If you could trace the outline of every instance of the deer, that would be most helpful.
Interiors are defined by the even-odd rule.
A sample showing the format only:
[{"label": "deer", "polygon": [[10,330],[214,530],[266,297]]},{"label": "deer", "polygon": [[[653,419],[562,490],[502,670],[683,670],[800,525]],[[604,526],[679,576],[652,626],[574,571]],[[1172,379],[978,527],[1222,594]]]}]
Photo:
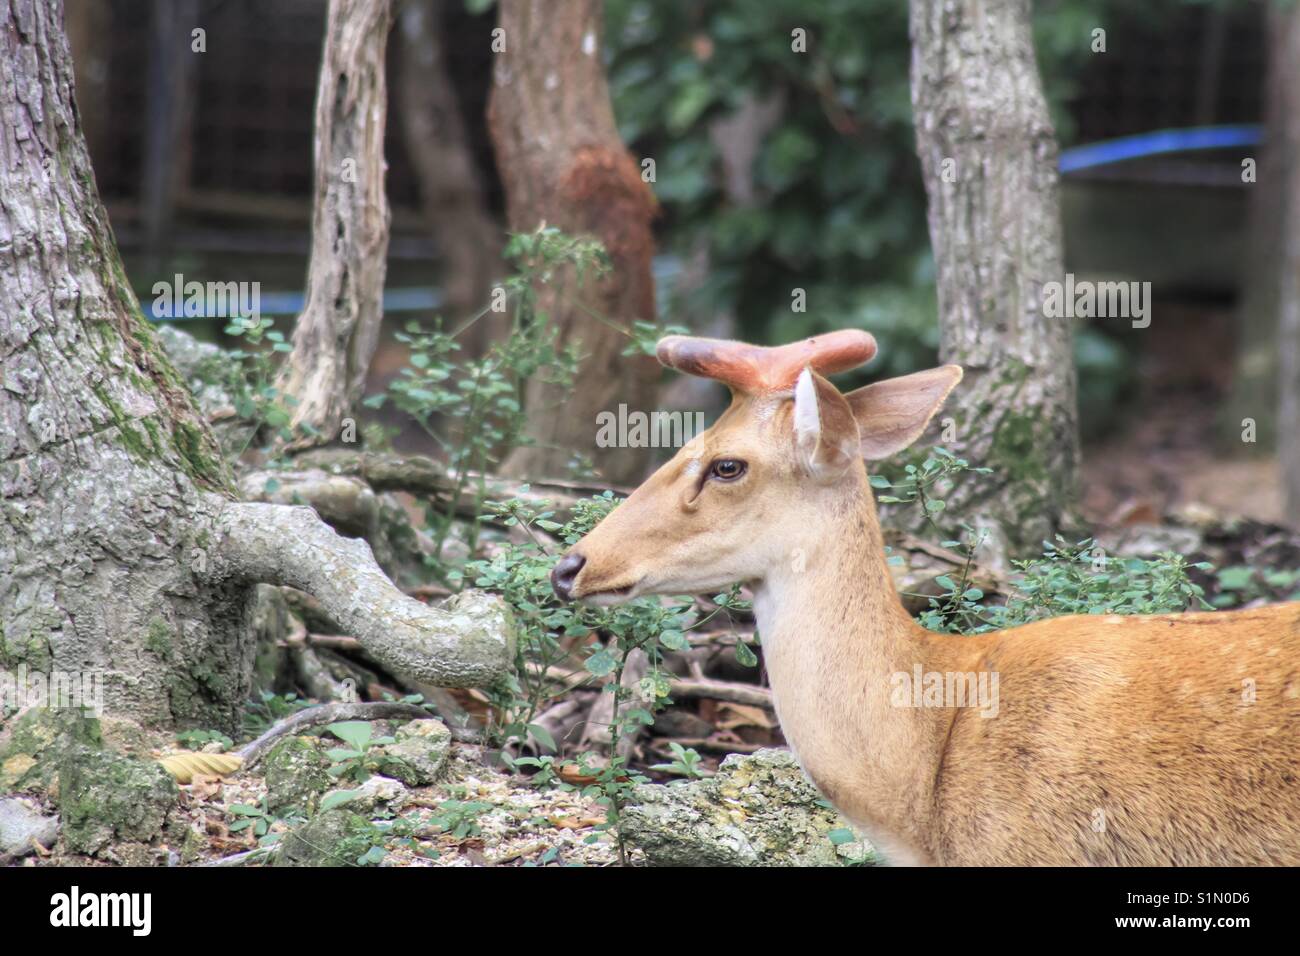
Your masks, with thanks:
[{"label": "deer", "polygon": [[[748,585],[778,722],[796,760],[820,792],[895,865],[1300,865],[1300,601],[1241,610],[1143,615],[1074,615],[966,636],[932,632],[913,620],[894,588],[866,465],[911,447],[964,374],[950,364],[841,392],[827,377],[868,363],[878,350],[869,332],[846,329],[775,347],[685,336],[666,336],[656,347],[662,365],[728,385],[732,401],[714,424],[679,450],[560,558],[550,578],[559,598],[609,606],[647,595],[713,593],[738,582]],[[995,675],[996,708],[980,708],[938,693],[922,703],[899,691],[899,675]]]}]

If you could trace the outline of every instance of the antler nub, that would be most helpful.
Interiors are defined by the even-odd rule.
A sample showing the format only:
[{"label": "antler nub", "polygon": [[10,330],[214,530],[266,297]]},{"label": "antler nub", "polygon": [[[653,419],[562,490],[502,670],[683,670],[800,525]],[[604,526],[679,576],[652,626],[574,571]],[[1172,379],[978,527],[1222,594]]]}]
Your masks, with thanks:
[{"label": "antler nub", "polygon": [[862,330],[841,330],[776,347],[762,347],[736,341],[682,336],[668,336],[659,341],[656,352],[662,365],[690,374],[718,380],[741,392],[783,391],[793,388],[800,371],[806,366],[823,375],[833,374],[857,367],[871,360],[878,348],[872,335]]}]

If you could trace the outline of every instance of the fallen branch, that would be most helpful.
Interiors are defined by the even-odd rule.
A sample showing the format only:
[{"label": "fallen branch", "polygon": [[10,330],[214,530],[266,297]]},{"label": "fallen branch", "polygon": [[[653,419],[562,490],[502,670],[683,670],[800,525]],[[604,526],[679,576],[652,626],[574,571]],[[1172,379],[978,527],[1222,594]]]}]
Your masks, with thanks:
[{"label": "fallen branch", "polygon": [[670,682],[670,695],[676,698],[689,699],[712,699],[747,705],[774,709],[773,697],[769,689],[747,684],[702,678],[690,680],[675,680]]},{"label": "fallen branch", "polygon": [[290,586],[315,596],[325,614],[357,639],[368,655],[393,673],[438,686],[487,686],[506,674],[513,660],[514,624],[508,608],[500,598],[476,591],[464,591],[439,608],[426,605],[400,592],[381,571],[365,541],[340,537],[309,508],[250,502],[225,503],[219,514],[219,539],[209,575]]},{"label": "fallen branch", "polygon": [[397,719],[409,720],[418,719],[429,719],[432,715],[418,705],[395,702],[370,702],[366,703],[333,703],[305,709],[281,720],[253,741],[236,751],[236,756],[240,757],[246,770],[257,764],[269,749],[280,737],[310,728],[339,721]]},{"label": "fallen branch", "polygon": [[[442,510],[446,508],[459,484],[442,464],[423,456],[406,456],[321,447],[295,457],[295,465],[318,468],[340,475],[360,477],[376,491],[404,491],[434,499]],[[612,490],[622,498],[631,493],[629,489],[556,480],[521,482],[492,475],[469,473],[454,510],[462,517],[477,521],[481,512],[477,497],[477,488],[481,477],[489,500],[504,500],[516,498],[532,502],[548,501],[554,511],[565,514],[580,500]]]}]

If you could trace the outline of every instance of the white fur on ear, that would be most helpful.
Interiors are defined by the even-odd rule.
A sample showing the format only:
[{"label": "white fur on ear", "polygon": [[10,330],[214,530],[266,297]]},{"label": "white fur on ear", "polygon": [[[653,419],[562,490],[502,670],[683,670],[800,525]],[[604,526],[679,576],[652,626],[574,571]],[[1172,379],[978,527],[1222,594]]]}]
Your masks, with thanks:
[{"label": "white fur on ear", "polygon": [[806,366],[798,377],[795,388],[793,421],[797,443],[800,447],[815,449],[819,443],[821,432],[821,419],[816,388],[810,369]]}]

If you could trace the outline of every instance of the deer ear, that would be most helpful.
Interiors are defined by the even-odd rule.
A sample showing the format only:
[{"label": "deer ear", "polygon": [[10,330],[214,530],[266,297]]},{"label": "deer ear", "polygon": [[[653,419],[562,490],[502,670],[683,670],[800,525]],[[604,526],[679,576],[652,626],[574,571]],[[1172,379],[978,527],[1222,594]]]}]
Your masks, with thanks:
[{"label": "deer ear", "polygon": [[862,456],[869,460],[883,459],[908,447],[919,438],[952,389],[959,383],[964,373],[960,366],[947,365],[868,385],[843,396],[856,420],[859,432]]},{"label": "deer ear", "polygon": [[795,383],[793,418],[796,453],[801,464],[817,481],[831,481],[841,476],[858,455],[858,428],[851,410],[843,395],[826,379],[805,366]]}]

